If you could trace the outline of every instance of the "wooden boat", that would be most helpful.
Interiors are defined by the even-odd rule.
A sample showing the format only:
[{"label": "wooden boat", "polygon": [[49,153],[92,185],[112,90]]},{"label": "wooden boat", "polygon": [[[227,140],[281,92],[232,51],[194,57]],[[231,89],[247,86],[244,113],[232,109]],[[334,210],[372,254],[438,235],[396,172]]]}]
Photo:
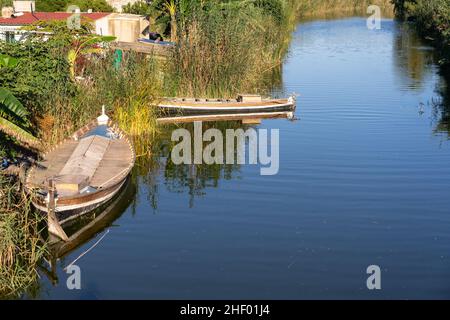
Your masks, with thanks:
[{"label": "wooden boat", "polygon": [[68,139],[46,154],[41,161],[28,172],[25,183],[26,190],[32,195],[32,201],[35,207],[48,215],[48,231],[64,240],[68,239],[61,225],[92,211],[109,202],[122,188],[135,163],[135,153],[133,145],[125,134],[115,125],[109,119],[105,114],[103,109],[103,115],[75,133]]},{"label": "wooden boat", "polygon": [[180,98],[170,98],[166,99],[159,104],[159,108],[164,116],[176,116],[209,115],[232,114],[266,113],[279,112],[290,112],[294,113],[296,108],[296,100],[294,96],[292,96],[286,99],[264,99],[260,96],[256,95],[241,95],[236,99],[202,99]]}]

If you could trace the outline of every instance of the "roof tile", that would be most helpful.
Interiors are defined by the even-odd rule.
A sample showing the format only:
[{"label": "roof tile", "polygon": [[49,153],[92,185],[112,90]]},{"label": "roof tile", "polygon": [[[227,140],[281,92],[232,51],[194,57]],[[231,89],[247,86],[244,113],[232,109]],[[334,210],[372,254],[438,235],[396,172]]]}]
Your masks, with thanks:
[{"label": "roof tile", "polygon": [[[11,18],[0,18],[0,25],[11,25],[16,26],[29,25],[38,21],[58,21],[65,20],[70,17],[73,13],[59,12],[35,12],[33,13],[24,13],[23,15]],[[96,12],[97,13],[81,13],[82,16],[94,20],[98,20],[107,16],[112,13]]]}]

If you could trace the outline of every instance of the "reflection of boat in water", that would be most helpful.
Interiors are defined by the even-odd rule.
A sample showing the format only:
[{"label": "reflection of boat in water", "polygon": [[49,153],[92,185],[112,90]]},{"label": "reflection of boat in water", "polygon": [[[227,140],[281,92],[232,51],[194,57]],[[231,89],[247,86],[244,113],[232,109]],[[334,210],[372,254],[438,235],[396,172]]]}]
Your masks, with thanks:
[{"label": "reflection of boat in water", "polygon": [[112,226],[116,220],[120,218],[130,205],[134,198],[136,190],[131,178],[128,178],[120,192],[114,200],[92,212],[74,220],[68,222],[63,226],[68,236],[67,241],[62,241],[57,237],[50,235],[48,253],[48,260],[51,270],[41,266],[40,270],[44,273],[56,284],[57,280],[56,263],[58,259],[62,259],[74,251],[90,241]]},{"label": "reflection of boat in water", "polygon": [[259,124],[262,119],[281,119],[296,120],[294,112],[258,112],[260,113],[236,114],[226,114],[208,115],[174,116],[164,116],[157,119],[157,123],[162,124],[190,123],[195,121],[208,122],[233,121],[240,121],[244,124]]},{"label": "reflection of boat in water", "polygon": [[33,195],[32,201],[36,208],[48,214],[48,224],[49,232],[65,240],[69,240],[61,226],[66,223],[98,208],[111,200],[120,191],[133,167],[135,160],[135,152],[132,144],[125,134],[116,126],[110,122],[108,117],[104,113],[97,120],[79,130],[70,138],[45,155],[43,160],[28,173],[26,181],[26,187]]},{"label": "reflection of boat in water", "polygon": [[294,96],[284,99],[264,99],[258,95],[241,95],[236,99],[200,99],[180,98],[166,99],[159,104],[159,108],[164,116],[194,116],[217,115],[255,114],[266,113],[288,112],[291,113],[295,112],[296,106],[296,100]]},{"label": "reflection of boat in water", "polygon": [[117,197],[108,204],[78,219],[70,221],[63,225],[68,235],[68,241],[62,241],[54,236],[50,236],[50,251],[54,257],[61,258],[81,246],[112,225],[125,211],[133,200],[135,192],[135,187],[129,177]]}]

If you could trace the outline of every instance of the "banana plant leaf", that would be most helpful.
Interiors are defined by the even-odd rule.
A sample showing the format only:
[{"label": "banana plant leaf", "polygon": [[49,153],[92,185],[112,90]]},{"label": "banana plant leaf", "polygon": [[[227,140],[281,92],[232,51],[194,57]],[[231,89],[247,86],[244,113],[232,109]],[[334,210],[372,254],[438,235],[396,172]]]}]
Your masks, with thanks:
[{"label": "banana plant leaf", "polygon": [[28,112],[19,100],[8,90],[4,88],[0,88],[0,109],[3,109],[4,112],[13,114],[15,116],[24,120],[28,116]]},{"label": "banana plant leaf", "polygon": [[19,62],[19,60],[15,58],[5,55],[0,54],[0,67],[13,68],[17,66]]}]

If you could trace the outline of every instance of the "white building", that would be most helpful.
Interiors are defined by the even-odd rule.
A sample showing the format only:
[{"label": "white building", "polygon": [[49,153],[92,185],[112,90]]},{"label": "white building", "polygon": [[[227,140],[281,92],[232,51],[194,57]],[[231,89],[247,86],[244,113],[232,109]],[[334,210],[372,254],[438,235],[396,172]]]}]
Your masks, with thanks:
[{"label": "white building", "polygon": [[[34,5],[35,1],[14,1],[14,7],[7,7],[2,9],[2,15],[0,18],[0,40],[5,41],[21,41],[29,32],[22,30],[23,26],[31,25],[39,21],[67,21],[72,17],[74,13],[66,12],[34,12]],[[95,27],[95,33],[101,35],[115,36],[117,41],[126,42],[136,42],[138,38],[143,37],[142,32],[147,28],[149,23],[144,16],[114,13],[91,12],[87,13],[80,13],[81,16],[92,20]]]}]

